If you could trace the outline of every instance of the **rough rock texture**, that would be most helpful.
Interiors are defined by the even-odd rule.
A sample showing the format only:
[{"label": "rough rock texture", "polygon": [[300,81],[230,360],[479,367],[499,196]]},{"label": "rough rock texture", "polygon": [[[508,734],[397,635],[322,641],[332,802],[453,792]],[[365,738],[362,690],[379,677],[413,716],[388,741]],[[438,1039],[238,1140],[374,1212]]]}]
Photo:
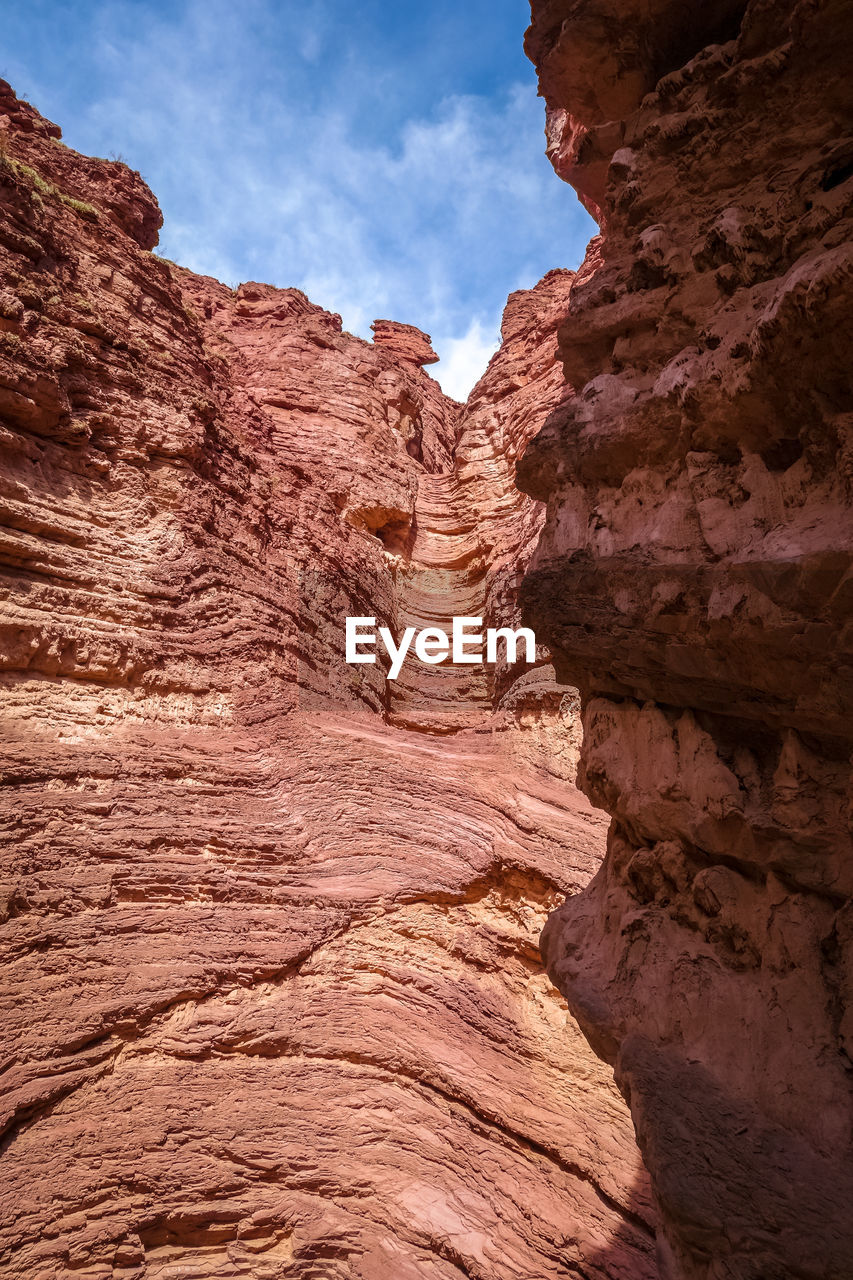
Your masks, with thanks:
[{"label": "rough rock texture", "polygon": [[[409,540],[395,570],[399,625],[439,626],[448,632],[454,616],[483,617],[484,627],[520,625],[516,597],[521,576],[538,539],[544,513],[542,505],[526,498],[515,485],[515,465],[528,440],[538,431],[563,385],[555,354],[555,330],[567,304],[574,273],[553,270],[534,289],[511,294],[503,319],[503,344],[457,418],[453,468],[420,477]],[[521,660],[509,667],[502,652],[497,667],[408,664],[389,690],[389,710],[394,724],[445,732],[475,727],[494,711],[493,726],[523,730],[511,747],[537,759],[550,773],[575,778],[580,732],[575,691],[558,685],[545,658],[532,672]]]},{"label": "rough rock texture", "polygon": [[376,320],[371,327],[374,334],[374,343],[398,357],[419,367],[437,362],[439,358],[431,346],[431,338],[413,326],[385,320]]},{"label": "rough rock texture", "polygon": [[558,272],[508,305],[504,346],[465,410],[420,369],[426,338],[385,321],[368,344],[297,292],[251,283],[234,292],[152,256],[160,212],[145,186],[124,166],[76,157],[36,113],[0,84],[0,420],[2,535],[3,1019],[2,1275],[29,1280],[210,1280],[230,1277],[401,1280],[419,1278],[651,1280],[655,1273],[651,1202],[625,1104],[542,971],[536,940],[550,908],[586,883],[602,857],[603,820],[570,785],[577,753],[576,698],[542,661],[533,671],[501,668],[487,680],[446,674],[422,690],[343,663],[343,617],[370,613],[395,628],[419,611],[446,620],[461,602],[502,621],[543,511],[512,488],[512,462],[541,424],[562,379],[553,346],[572,278]]},{"label": "rough rock texture", "polygon": [[589,888],[550,918],[543,944],[548,967],[595,1048],[610,1063],[630,1106],[662,1214],[661,1258],[667,1275],[698,1278],[849,1277],[853,1272],[851,1121],[853,951],[850,817],[853,396],[850,383],[853,168],[850,5],[839,0],[758,0],[685,6],[669,0],[535,0],[527,45],[547,100],[549,148],[556,167],[601,219],[602,233],[576,283],[558,339],[570,390],[522,459],[521,487],[550,504],[543,538],[525,588],[528,615],[556,656],[558,673],[582,688],[584,736],[580,785],[613,816],[606,863]]}]

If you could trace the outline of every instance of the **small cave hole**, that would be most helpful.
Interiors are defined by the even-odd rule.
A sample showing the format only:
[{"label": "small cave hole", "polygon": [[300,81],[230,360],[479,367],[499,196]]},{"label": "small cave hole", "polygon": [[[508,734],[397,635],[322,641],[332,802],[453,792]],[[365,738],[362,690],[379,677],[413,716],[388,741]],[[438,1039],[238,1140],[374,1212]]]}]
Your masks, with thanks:
[{"label": "small cave hole", "polygon": [[655,264],[651,264],[641,259],[636,259],[632,266],[626,284],[626,292],[633,293],[662,287],[674,283],[675,277],[663,267]]},{"label": "small cave hole", "polygon": [[782,438],[774,442],[759,452],[762,460],[769,471],[778,473],[786,471],[798,461],[803,454],[803,446],[800,440],[795,438]]},{"label": "small cave hole", "polygon": [[832,166],[824,173],[820,183],[821,188],[825,193],[844,183],[853,175],[853,160],[848,160],[842,163]]},{"label": "small cave hole", "polygon": [[724,442],[718,448],[718,456],[721,462],[727,466],[736,466],[740,464],[742,460],[742,453],[740,448],[732,442]]},{"label": "small cave hole", "polygon": [[397,554],[401,554],[405,552],[409,540],[410,524],[408,519],[401,520],[391,520],[371,531],[383,544],[388,551]]},{"label": "small cave hole", "polygon": [[353,527],[381,542],[386,549],[396,554],[406,553],[412,534],[412,513],[399,508],[381,506],[371,507],[345,508],[342,513],[343,519]]}]

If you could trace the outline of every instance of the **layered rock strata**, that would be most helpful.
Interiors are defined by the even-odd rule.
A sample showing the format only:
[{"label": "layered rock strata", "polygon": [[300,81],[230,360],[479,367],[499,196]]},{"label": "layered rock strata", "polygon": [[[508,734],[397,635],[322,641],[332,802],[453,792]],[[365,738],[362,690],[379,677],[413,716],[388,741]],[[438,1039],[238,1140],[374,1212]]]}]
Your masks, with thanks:
[{"label": "layered rock strata", "polygon": [[[403,555],[394,564],[399,625],[450,627],[453,616],[482,617],[484,628],[520,625],[517,595],[523,569],[530,559],[540,531],[545,508],[521,494],[515,484],[515,465],[529,439],[539,430],[563,383],[554,355],[555,330],[567,304],[574,274],[568,271],[552,271],[534,289],[510,295],[502,326],[503,344],[457,417],[453,467],[420,476],[410,536]],[[514,745],[534,754],[548,771],[575,779],[578,737],[575,691],[556,684],[552,667],[544,660],[531,672],[520,658],[509,665],[502,649],[496,666],[410,663],[388,690],[392,723],[447,733],[478,726],[489,716],[492,726],[522,730]]]},{"label": "layered rock strata", "polygon": [[[0,84],[0,444],[2,448],[3,984],[2,1275],[24,1280],[225,1278],[590,1277],[653,1278],[652,1206],[624,1103],[542,972],[536,940],[549,909],[587,882],[602,856],[603,821],[578,792],[558,780],[575,768],[574,698],[547,669],[501,670],[490,682],[392,686],[383,668],[343,664],[343,617],[368,614],[396,629],[410,615],[446,619],[464,598],[473,613],[499,618],[537,531],[542,509],[511,488],[512,461],[542,422],[561,377],[552,352],[571,277],[558,273],[509,304],[503,349],[465,410],[423,372],[429,341],[411,328],[378,321],[371,345],[295,291],[248,283],[235,292],[153,256],[160,213],[147,188],[123,165],[83,159],[63,146],[57,130]],[[562,742],[560,762],[543,768],[550,738]]]},{"label": "layered rock strata", "polygon": [[851,1121],[853,1068],[850,801],[851,697],[851,307],[853,183],[850,7],[838,0],[762,0],[689,6],[660,2],[535,0],[527,44],[547,103],[549,148],[556,167],[601,221],[602,234],[574,288],[558,338],[570,391],[522,459],[521,487],[549,504],[543,538],[525,585],[528,616],[556,656],[558,673],[582,689],[584,735],[580,782],[589,797],[612,814],[607,860],[591,886],[550,917],[543,943],[549,970],[597,1051],[612,1065],[631,1110],[662,1214],[661,1257],[665,1274],[691,1280],[853,1275]]}]

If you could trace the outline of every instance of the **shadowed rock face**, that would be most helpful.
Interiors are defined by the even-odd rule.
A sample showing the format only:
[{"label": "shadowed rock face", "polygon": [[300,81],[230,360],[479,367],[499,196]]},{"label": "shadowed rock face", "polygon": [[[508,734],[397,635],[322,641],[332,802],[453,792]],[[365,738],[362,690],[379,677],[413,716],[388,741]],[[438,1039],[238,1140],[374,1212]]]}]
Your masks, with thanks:
[{"label": "shadowed rock face", "polygon": [[583,704],[582,789],[613,817],[606,862],[590,887],[551,916],[542,943],[549,970],[597,1051],[612,1064],[631,1109],[662,1214],[661,1256],[668,1274],[696,1278],[853,1275],[851,1108],[853,957],[850,815],[853,394],[850,383],[853,168],[850,6],[835,0],[769,0],[689,6],[663,2],[535,0],[526,48],[539,69],[554,165],[601,219],[602,234],[574,286],[558,339],[570,390],[522,459],[519,484],[549,505],[543,536],[525,585],[526,613],[556,657],[558,675],[580,685]]},{"label": "shadowed rock face", "polygon": [[588,882],[603,855],[603,819],[570,784],[578,757],[577,695],[546,665],[387,680],[384,668],[343,664],[344,616],[368,614],[398,630],[412,618],[445,623],[456,611],[512,622],[515,586],[537,538],[544,508],[514,489],[513,464],[561,392],[554,337],[573,279],[562,271],[509,301],[502,349],[464,409],[420,369],[430,348],[418,331],[382,322],[371,345],[295,291],[247,282],[235,292],[153,256],[160,210],[137,174],[63,148],[56,129],[0,84],[0,425],[2,522],[3,1025],[2,1274],[24,1280],[212,1280],[230,1277],[389,1280],[447,1278],[653,1280],[653,1213],[626,1106],[542,971],[536,940],[549,911]]}]

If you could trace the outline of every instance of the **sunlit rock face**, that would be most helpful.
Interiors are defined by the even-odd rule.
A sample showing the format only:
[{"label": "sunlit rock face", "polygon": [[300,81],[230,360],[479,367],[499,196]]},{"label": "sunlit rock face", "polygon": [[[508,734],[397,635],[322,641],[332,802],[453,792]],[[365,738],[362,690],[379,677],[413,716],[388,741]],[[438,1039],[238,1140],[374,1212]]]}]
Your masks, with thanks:
[{"label": "sunlit rock face", "polygon": [[424,334],[382,321],[368,344],[297,291],[247,282],[235,292],[151,255],[161,217],[150,191],[123,165],[81,158],[60,143],[57,130],[0,84],[0,447],[3,451],[2,748],[3,1167],[0,1270],[16,1280],[219,1280],[230,1277],[387,1280],[446,1278],[652,1280],[655,1272],[651,1201],[625,1104],[543,972],[536,939],[550,910],[587,883],[603,856],[605,821],[573,786],[579,738],[578,699],[547,664],[400,676],[343,663],[344,617],[369,614],[392,627],[469,612],[492,623],[516,621],[515,587],[537,538],[544,508],[513,487],[513,464],[563,391],[555,338],[573,278],[559,271],[508,303],[502,348],[465,408],[446,398],[422,367],[432,352]]},{"label": "sunlit rock face", "polygon": [[535,1],[526,48],[539,69],[554,164],[601,220],[602,235],[575,283],[558,339],[570,390],[523,457],[520,486],[549,505],[543,537],[524,588],[528,617],[556,656],[557,674],[580,685],[583,705],[582,789],[612,816],[607,860],[590,887],[551,917],[543,939],[548,968],[597,1051],[611,1063],[631,1109],[662,1214],[661,1258],[666,1274],[696,1279],[853,1275],[851,1128],[851,890],[850,807],[853,396],[850,382],[853,159],[850,62],[853,44],[850,6],[837,0],[703,4]]}]

